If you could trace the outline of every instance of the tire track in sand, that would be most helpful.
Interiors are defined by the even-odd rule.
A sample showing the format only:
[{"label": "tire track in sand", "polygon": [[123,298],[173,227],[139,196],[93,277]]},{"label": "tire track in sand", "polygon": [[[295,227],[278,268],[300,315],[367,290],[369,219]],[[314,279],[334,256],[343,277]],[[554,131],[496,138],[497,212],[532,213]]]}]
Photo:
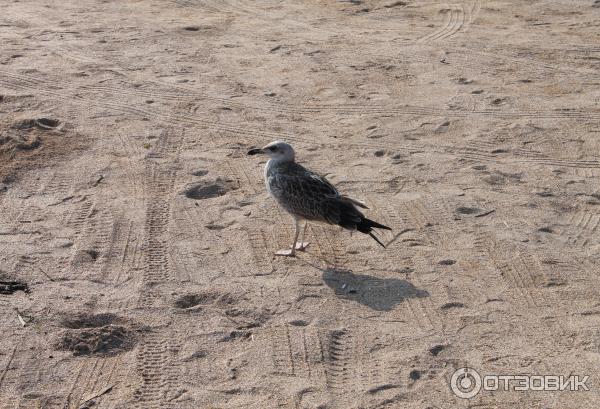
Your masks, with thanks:
[{"label": "tire track in sand", "polygon": [[444,14],[444,20],[441,26],[432,32],[417,40],[416,43],[424,44],[433,43],[441,40],[448,39],[452,37],[461,31],[466,31],[471,24],[476,18],[481,8],[481,0],[475,0],[469,6],[464,3],[448,6],[439,12]]},{"label": "tire track in sand", "polygon": [[[144,230],[144,253],[141,292],[138,304],[142,308],[160,308],[162,299],[161,284],[175,279],[171,267],[168,234],[171,212],[172,192],[176,175],[176,168],[179,157],[179,150],[183,137],[183,131],[170,128],[162,132],[155,146],[147,156],[145,172],[146,194],[146,220]],[[178,393],[179,369],[175,359],[181,345],[178,337],[169,330],[159,328],[153,333],[146,335],[140,346],[136,355],[137,363],[137,371],[140,377],[140,383],[133,395],[135,408],[144,409],[175,408],[176,404],[171,401],[175,393]]]},{"label": "tire track in sand", "polygon": [[269,329],[266,340],[269,344],[274,374],[280,376],[300,378],[309,383],[316,390],[327,391],[338,399],[342,399],[352,392],[364,393],[374,387],[393,382],[394,365],[371,353],[372,346],[378,342],[379,333],[368,334],[362,333],[359,327],[333,329],[287,325],[280,325]]}]

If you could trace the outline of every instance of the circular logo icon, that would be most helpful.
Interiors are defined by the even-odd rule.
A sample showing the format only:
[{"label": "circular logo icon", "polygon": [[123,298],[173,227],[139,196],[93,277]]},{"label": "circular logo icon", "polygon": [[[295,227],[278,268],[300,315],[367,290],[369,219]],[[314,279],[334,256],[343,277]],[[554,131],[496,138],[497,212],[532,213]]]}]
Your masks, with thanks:
[{"label": "circular logo icon", "polygon": [[453,392],[457,397],[464,399],[468,399],[477,395],[481,389],[482,385],[482,379],[478,372],[471,368],[465,367],[456,370],[451,377],[450,385]]}]

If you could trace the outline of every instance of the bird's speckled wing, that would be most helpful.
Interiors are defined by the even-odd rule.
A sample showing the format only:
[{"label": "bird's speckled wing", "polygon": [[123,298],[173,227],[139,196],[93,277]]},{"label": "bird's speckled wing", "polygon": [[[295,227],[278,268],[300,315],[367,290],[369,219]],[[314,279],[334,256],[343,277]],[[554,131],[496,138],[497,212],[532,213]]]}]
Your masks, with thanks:
[{"label": "bird's speckled wing", "polygon": [[292,214],[302,218],[335,224],[339,223],[339,212],[336,205],[341,196],[335,187],[324,178],[293,162],[273,166],[267,173],[267,182],[271,193],[283,208]]}]

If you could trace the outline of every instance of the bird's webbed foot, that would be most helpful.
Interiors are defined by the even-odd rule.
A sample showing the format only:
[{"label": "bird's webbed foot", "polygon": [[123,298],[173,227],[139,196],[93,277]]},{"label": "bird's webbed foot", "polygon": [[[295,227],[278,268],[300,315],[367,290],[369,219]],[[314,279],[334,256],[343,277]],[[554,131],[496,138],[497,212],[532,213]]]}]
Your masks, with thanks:
[{"label": "bird's webbed foot", "polygon": [[299,251],[305,251],[308,247],[311,244],[308,242],[300,242],[296,243],[295,249]]},{"label": "bird's webbed foot", "polygon": [[283,249],[285,250],[280,250],[275,253],[276,256],[295,257],[295,249]]}]

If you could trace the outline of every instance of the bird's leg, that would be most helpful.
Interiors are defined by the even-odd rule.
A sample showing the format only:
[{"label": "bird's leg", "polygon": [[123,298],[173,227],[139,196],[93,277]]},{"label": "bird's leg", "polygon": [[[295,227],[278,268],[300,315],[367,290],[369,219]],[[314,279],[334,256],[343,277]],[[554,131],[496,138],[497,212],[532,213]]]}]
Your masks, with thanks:
[{"label": "bird's leg", "polygon": [[275,253],[276,255],[281,256],[287,256],[294,257],[295,255],[296,245],[298,238],[300,230],[299,221],[298,219],[295,219],[295,230],[294,241],[291,247],[291,249],[280,250]]},{"label": "bird's leg", "polygon": [[304,241],[307,228],[308,224],[308,221],[305,220],[305,224],[304,227],[301,241],[298,243],[296,243],[295,249],[301,251],[305,251],[307,247],[308,247],[310,243]]}]

